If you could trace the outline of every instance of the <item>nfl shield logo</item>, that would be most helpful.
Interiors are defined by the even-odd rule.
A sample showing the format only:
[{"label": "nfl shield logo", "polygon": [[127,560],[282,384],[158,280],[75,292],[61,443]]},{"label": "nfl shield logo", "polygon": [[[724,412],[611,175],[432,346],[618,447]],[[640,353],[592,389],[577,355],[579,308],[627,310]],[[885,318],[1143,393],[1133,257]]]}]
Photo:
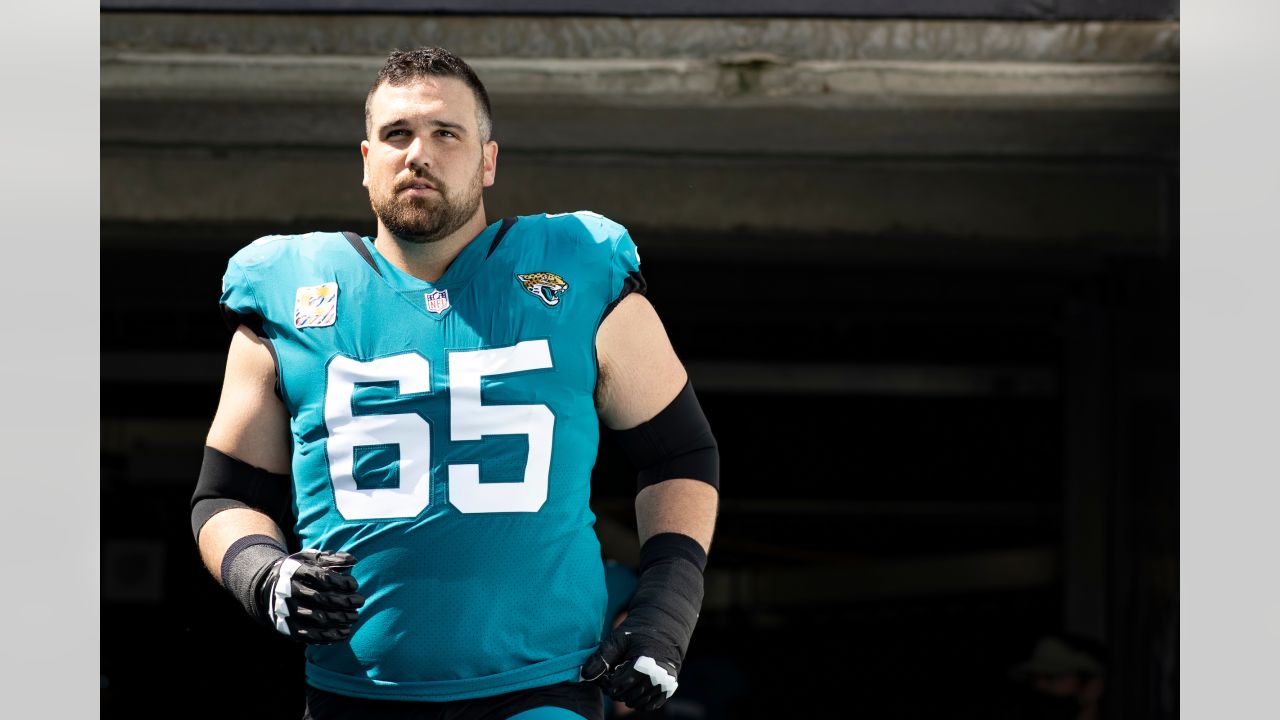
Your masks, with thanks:
[{"label": "nfl shield logo", "polygon": [[438,314],[444,312],[450,305],[447,290],[438,290],[424,294],[427,311]]}]

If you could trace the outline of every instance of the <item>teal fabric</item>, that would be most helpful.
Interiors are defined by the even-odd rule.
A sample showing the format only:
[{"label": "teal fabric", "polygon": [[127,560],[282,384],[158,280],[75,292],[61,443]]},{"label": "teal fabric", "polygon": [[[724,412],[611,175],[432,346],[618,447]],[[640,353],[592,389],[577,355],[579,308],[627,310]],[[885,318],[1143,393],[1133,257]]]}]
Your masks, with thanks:
[{"label": "teal fabric", "polygon": [[582,716],[567,709],[556,707],[540,707],[524,711],[509,717],[508,720],[587,720]]},{"label": "teal fabric", "polygon": [[635,572],[628,567],[614,560],[606,560],[604,568],[607,600],[603,632],[607,633],[612,629],[614,621],[621,612],[627,608],[638,584],[638,579]]},{"label": "teal fabric", "polygon": [[[626,229],[592,212],[520,217],[490,257],[497,222],[471,242],[436,283],[428,283],[397,270],[364,238],[378,272],[338,232],[261,238],[234,255],[224,277],[222,303],[235,313],[258,315],[277,356],[282,397],[292,417],[295,528],[304,547],[347,551],[359,558],[353,572],[367,600],[350,642],[307,648],[307,678],[322,690],[377,699],[444,701],[484,696],[577,679],[579,665],[598,644],[607,602],[600,553],[588,507],[590,473],[596,457],[599,422],[592,402],[597,373],[594,342],[599,323],[640,263]],[[519,276],[554,273],[568,288],[536,288]]]}]

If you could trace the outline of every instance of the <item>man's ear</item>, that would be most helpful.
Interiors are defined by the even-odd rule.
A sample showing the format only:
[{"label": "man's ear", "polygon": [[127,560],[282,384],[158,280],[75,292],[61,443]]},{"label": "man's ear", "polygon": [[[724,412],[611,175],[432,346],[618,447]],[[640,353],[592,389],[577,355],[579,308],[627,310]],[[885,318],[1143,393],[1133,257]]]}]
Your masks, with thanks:
[{"label": "man's ear", "polygon": [[483,174],[482,179],[482,183],[484,187],[489,187],[494,184],[496,177],[496,160],[498,152],[498,145],[496,141],[490,140],[485,143],[482,149]]},{"label": "man's ear", "polygon": [[368,140],[363,140],[360,145],[362,160],[363,171],[362,186],[367,188],[369,184],[369,171],[368,162],[369,144]]}]

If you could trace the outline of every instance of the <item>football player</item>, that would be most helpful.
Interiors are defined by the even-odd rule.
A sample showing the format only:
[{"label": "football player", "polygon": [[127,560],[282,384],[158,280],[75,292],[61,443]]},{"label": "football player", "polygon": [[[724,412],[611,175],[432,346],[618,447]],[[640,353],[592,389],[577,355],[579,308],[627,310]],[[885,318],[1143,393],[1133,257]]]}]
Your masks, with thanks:
[{"label": "football player", "polygon": [[[600,690],[636,709],[656,709],[672,695],[698,614],[718,498],[718,450],[705,416],[645,290],[636,247],[625,228],[593,212],[532,215],[487,222],[482,189],[494,184],[497,157],[487,92],[468,64],[441,48],[391,53],[367,95],[362,179],[378,222],[375,238],[335,232],[262,237],[230,258],[220,300],[233,333],[223,387],[192,505],[193,530],[206,567],[255,619],[306,645],[307,715],[313,718],[600,718]],[[642,550],[636,589],[623,624],[601,637],[606,600],[601,557],[587,500],[601,422],[614,433],[637,468],[636,514]],[[302,549],[290,553],[280,529],[292,523]]]}]

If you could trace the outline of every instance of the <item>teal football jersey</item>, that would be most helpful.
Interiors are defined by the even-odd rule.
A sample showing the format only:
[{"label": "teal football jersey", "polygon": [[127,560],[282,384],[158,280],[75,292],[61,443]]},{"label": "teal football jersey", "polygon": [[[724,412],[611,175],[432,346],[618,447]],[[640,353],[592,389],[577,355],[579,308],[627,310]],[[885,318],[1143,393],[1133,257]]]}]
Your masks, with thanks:
[{"label": "teal football jersey", "polygon": [[330,692],[377,699],[444,701],[493,695],[578,678],[578,668],[599,642],[606,599],[601,557],[587,500],[599,433],[593,398],[597,375],[594,339],[601,320],[623,295],[643,288],[636,248],[624,228],[592,212],[519,217],[491,225],[466,247],[437,282],[426,283],[392,266],[367,238],[338,233],[264,237],[237,252],[228,264],[221,301],[225,310],[267,339],[277,362],[280,394],[291,416],[295,529],[304,547],[349,552],[359,558],[353,572],[367,600],[349,642],[307,648],[307,682]]}]

